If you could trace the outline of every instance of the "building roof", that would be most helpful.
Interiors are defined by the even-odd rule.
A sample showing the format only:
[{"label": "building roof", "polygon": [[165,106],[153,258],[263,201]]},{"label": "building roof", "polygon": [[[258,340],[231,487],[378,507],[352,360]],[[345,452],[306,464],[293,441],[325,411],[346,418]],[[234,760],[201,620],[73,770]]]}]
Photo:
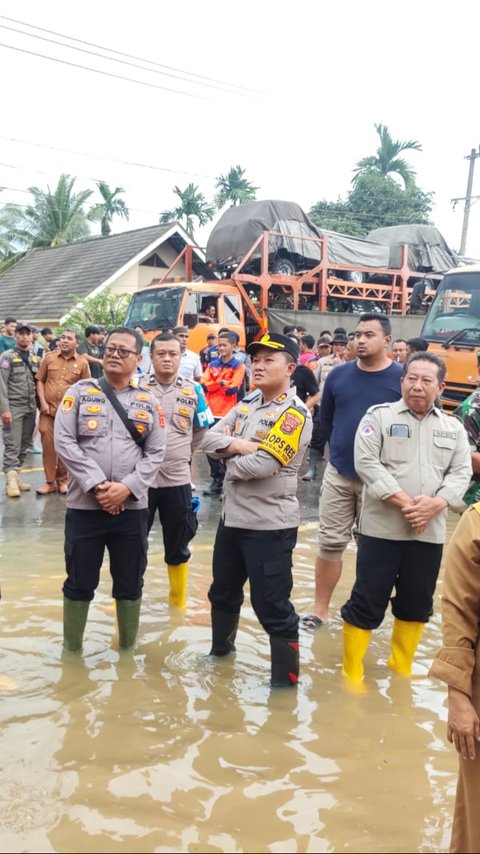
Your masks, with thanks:
[{"label": "building roof", "polygon": [[[182,226],[177,222],[124,232],[106,237],[95,237],[61,246],[34,250],[0,276],[0,319],[10,314],[23,319],[46,318],[60,318],[74,306],[73,294],[85,297],[107,286],[132,266],[147,257],[162,243],[167,241],[179,254],[187,244],[193,244]],[[203,260],[203,254],[198,249],[194,254],[193,268],[196,275],[203,275],[207,270]]]}]

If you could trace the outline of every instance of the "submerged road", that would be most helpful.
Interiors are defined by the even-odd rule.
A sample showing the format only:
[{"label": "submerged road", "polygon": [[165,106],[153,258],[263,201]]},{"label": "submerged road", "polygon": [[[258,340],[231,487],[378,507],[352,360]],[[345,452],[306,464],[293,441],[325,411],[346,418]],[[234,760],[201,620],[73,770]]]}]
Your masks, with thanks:
[{"label": "submerged road", "polygon": [[[0,481],[1,544],[0,663],[0,852],[436,852],[448,850],[457,763],[453,749],[446,742],[446,690],[426,675],[441,636],[438,607],[422,638],[412,681],[392,674],[386,666],[391,626],[390,615],[374,635],[366,660],[366,694],[354,695],[345,690],[341,674],[341,626],[338,609],[348,595],[353,580],[355,547],[348,549],[344,574],[334,598],[335,616],[330,627],[301,634],[301,679],[298,691],[269,692],[269,643],[245,598],[235,656],[219,661],[208,657],[210,642],[208,591],[213,540],[220,507],[219,499],[200,496],[208,480],[208,467],[202,454],[194,455],[193,475],[201,501],[199,530],[193,547],[186,614],[169,611],[161,535],[157,528],[151,535],[139,640],[134,653],[118,653],[107,561],[87,625],[83,657],[62,657],[63,522],[65,502],[61,496],[37,497],[32,489],[43,481],[40,456],[29,456],[31,492],[7,501]],[[299,613],[310,613],[313,601],[319,481],[300,484],[302,522],[295,558],[293,599]]]}]

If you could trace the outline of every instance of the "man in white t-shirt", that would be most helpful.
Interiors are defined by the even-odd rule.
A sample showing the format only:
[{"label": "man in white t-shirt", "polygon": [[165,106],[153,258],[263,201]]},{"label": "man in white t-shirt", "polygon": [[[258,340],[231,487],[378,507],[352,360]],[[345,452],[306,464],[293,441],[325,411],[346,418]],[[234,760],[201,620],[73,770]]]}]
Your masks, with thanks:
[{"label": "man in white t-shirt", "polygon": [[180,340],[182,355],[180,365],[180,375],[191,380],[198,380],[202,376],[203,372],[199,356],[193,351],[187,349],[189,331],[187,326],[178,326],[173,329],[173,334]]}]

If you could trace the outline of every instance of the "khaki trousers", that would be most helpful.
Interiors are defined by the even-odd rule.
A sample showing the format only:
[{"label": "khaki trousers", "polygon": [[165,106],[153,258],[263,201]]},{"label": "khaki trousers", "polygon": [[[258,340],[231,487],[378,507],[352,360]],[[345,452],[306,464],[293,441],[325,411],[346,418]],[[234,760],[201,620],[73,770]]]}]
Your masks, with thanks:
[{"label": "khaki trousers", "polygon": [[35,412],[17,412],[12,406],[13,423],[9,426],[3,426],[4,455],[3,470],[5,473],[22,468],[32,436],[35,425]]},{"label": "khaki trousers", "polygon": [[48,415],[40,414],[39,423],[39,429],[41,436],[43,452],[43,462],[46,481],[52,483],[56,481],[59,484],[67,484],[67,470],[58,458],[55,451],[54,442],[54,417]]}]

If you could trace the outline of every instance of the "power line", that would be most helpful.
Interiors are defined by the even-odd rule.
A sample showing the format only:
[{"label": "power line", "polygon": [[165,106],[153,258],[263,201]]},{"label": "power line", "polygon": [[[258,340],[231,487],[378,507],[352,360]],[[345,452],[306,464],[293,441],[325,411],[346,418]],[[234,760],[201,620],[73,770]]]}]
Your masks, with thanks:
[{"label": "power line", "polygon": [[0,42],[0,47],[2,47],[25,54],[45,59],[57,63],[103,75],[112,78],[134,83],[140,85],[177,94],[196,99],[205,100],[212,100],[206,96],[167,87],[157,84],[128,77],[77,63],[54,57],[37,52],[6,44]]},{"label": "power line", "polygon": [[[240,90],[246,93],[255,94],[261,94],[256,90],[236,84],[187,71],[173,67],[147,59],[100,45],[41,27],[24,22],[0,14],[1,19],[22,25],[43,32],[60,37],[79,44],[84,44],[113,54],[153,65],[158,68],[165,69],[169,72],[173,71],[181,74],[188,75],[192,80],[186,82],[195,82],[193,78],[210,83],[214,83]],[[188,78],[179,78],[186,80]]]},{"label": "power line", "polygon": [[[8,31],[17,33],[35,39],[66,48],[68,50],[73,50],[103,59],[109,62],[113,62],[135,68],[152,73],[165,76],[195,85],[215,89],[224,93],[242,95],[246,94],[246,92],[234,92],[224,87],[229,85],[228,83],[223,86],[183,77],[178,74],[167,73],[156,68],[148,68],[135,62],[113,57],[106,56],[95,51],[73,45],[69,45],[63,42],[48,37],[26,32],[18,28],[0,24],[0,28]],[[70,38],[59,34],[63,38]],[[110,50],[107,48],[100,48],[103,50]],[[150,62],[147,60],[140,60],[143,62]],[[167,90],[170,91],[178,91],[176,90]],[[5,17],[0,15],[1,18]]]},{"label": "power line", "polygon": [[106,157],[102,155],[95,155],[88,152],[82,152],[63,148],[46,144],[41,144],[36,142],[0,135],[0,139],[8,141],[32,146],[89,158],[104,160],[114,163],[157,171],[166,172],[172,174],[184,175],[211,179],[215,177],[207,174],[179,170],[131,161]]}]

